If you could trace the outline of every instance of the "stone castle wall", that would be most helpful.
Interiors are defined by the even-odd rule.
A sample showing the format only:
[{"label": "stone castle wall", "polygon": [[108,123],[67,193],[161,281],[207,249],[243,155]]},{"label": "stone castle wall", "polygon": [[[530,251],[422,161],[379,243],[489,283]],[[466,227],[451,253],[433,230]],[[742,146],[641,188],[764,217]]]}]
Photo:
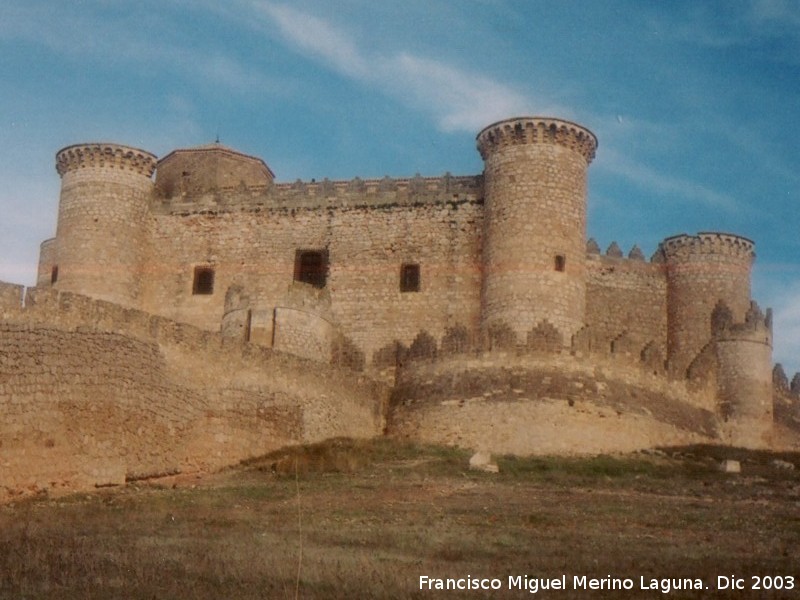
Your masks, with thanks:
[{"label": "stone castle wall", "polygon": [[[673,371],[680,376],[710,338],[709,314],[718,299],[726,300],[738,319],[748,303],[752,243],[735,235],[709,234],[668,238],[659,250],[657,263],[585,252],[586,168],[594,155],[596,140],[588,130],[559,119],[521,118],[490,125],[477,138],[486,165],[485,176],[276,183],[264,162],[218,145],[175,151],[161,161],[155,184],[149,179],[155,157],[135,149],[107,144],[74,145],[58,153],[58,169],[63,178],[58,237],[43,244],[38,280],[44,286],[57,269],[55,288],[77,291],[215,331],[223,326],[263,345],[273,344],[276,308],[292,307],[285,301],[295,283],[299,251],[318,251],[326,256],[330,309],[312,326],[314,310],[294,314],[299,330],[317,331],[326,339],[299,341],[294,346],[320,345],[341,334],[371,363],[375,355],[398,343],[409,345],[420,329],[440,338],[451,327],[464,325],[472,336],[486,335],[491,328],[511,328],[519,343],[535,327],[555,327],[565,348],[575,334],[605,346],[617,340],[666,353]],[[225,295],[230,288],[242,289],[250,301],[235,316],[225,308]],[[399,275],[405,264],[419,267],[419,288],[402,292]],[[213,269],[213,291],[194,293],[196,269]],[[326,356],[324,348],[303,355]]]},{"label": "stone castle wall", "polygon": [[[152,253],[145,268],[143,309],[210,330],[218,330],[223,315],[226,290],[237,285],[245,291],[253,308],[283,307],[293,284],[297,250],[325,250],[329,263],[326,287],[331,298],[330,317],[369,359],[374,352],[398,340],[408,344],[421,327],[441,335],[446,327],[461,321],[477,329],[480,316],[480,232],[482,225],[482,205],[475,186],[475,178],[421,178],[417,180],[278,185],[268,188],[168,200],[154,208]],[[208,266],[215,268],[214,294],[192,295],[193,267]],[[420,291],[401,292],[400,272],[402,264],[418,264],[420,269]]]},{"label": "stone castle wall", "polygon": [[335,336],[335,327],[331,322],[321,317],[316,313],[289,307],[276,307],[274,315],[275,332],[273,341],[274,345],[291,354],[324,363],[330,363],[332,359],[332,352]]},{"label": "stone castle wall", "polygon": [[0,467],[1,496],[45,490],[79,489],[172,472],[215,468],[289,444],[314,441],[337,436],[372,437],[382,432],[385,387],[355,374],[304,360],[266,348],[235,341],[183,324],[66,292],[28,290],[23,307],[21,286],[0,285],[0,438],[3,452]]},{"label": "stone castle wall", "polygon": [[568,354],[546,353],[491,352],[474,355],[446,356],[434,361],[414,361],[402,367],[393,395],[387,431],[393,435],[430,442],[515,454],[587,454],[638,450],[655,446],[714,442],[719,434],[719,419],[709,407],[714,401],[703,392],[693,393],[681,382],[670,382],[651,373],[623,357],[575,357]]},{"label": "stone castle wall", "polygon": [[597,337],[607,344],[625,331],[639,349],[652,342],[665,353],[667,345],[667,286],[663,265],[619,256],[588,253],[587,258],[587,324],[594,329]]}]

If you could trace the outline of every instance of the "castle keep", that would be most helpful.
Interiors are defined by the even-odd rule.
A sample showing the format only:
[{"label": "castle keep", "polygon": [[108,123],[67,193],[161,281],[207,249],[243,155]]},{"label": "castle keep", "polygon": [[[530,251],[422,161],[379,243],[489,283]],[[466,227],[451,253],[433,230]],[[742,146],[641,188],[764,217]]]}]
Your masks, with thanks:
[{"label": "castle keep", "polygon": [[[593,452],[702,441],[764,447],[794,437],[773,423],[772,319],[750,299],[750,273],[755,244],[742,236],[713,232],[666,237],[648,262],[636,246],[625,256],[615,243],[604,252],[586,234],[587,174],[597,148],[597,137],[581,125],[555,118],[520,117],[491,124],[477,135],[477,146],[486,166],[480,175],[279,182],[265,162],[218,144],[173,151],[159,160],[149,152],[116,144],[94,143],[69,146],[56,154],[56,167],[62,181],[56,237],[42,243],[37,286],[24,302],[12,292],[4,314],[7,323],[22,322],[26,332],[54,324],[77,335],[84,328],[98,330],[98,313],[119,315],[108,330],[143,343],[166,362],[159,370],[192,378],[216,361],[207,339],[222,357],[234,352],[277,352],[317,364],[385,388],[362,405],[369,414],[355,432],[339,427],[336,434],[389,434],[504,452]],[[223,395],[248,383],[252,402],[277,406],[274,395],[257,400],[270,373],[251,369],[237,384],[206,383]],[[171,348],[183,338],[153,333],[171,322],[202,341],[203,352],[195,355],[184,347],[177,370]],[[307,440],[295,414],[295,433],[279,438],[282,443]],[[316,378],[308,367],[297,366],[298,386]],[[324,410],[337,412],[335,396]],[[203,401],[214,405],[215,391]]]}]

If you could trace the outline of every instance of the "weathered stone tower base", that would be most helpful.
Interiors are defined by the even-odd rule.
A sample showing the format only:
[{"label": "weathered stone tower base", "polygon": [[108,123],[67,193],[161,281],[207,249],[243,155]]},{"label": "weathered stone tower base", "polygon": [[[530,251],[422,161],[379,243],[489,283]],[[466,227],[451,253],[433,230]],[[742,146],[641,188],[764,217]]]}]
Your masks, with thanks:
[{"label": "weathered stone tower base", "polygon": [[724,428],[725,441],[731,445],[753,448],[769,448],[772,443],[773,417],[772,344],[771,317],[769,310],[765,318],[754,304],[745,323],[725,326],[717,332],[716,349],[718,364],[718,394],[721,404],[721,412],[726,421]]},{"label": "weathered stone tower base", "polygon": [[545,354],[520,356],[513,353],[493,352],[477,356],[454,356],[431,362],[411,362],[399,374],[388,419],[388,434],[402,438],[519,455],[552,454],[593,454],[607,452],[626,452],[656,446],[719,442],[718,419],[713,412],[701,407],[708,402],[690,394],[685,387],[652,376],[639,368],[618,365],[611,361],[600,366],[596,360],[578,360],[567,354]]}]

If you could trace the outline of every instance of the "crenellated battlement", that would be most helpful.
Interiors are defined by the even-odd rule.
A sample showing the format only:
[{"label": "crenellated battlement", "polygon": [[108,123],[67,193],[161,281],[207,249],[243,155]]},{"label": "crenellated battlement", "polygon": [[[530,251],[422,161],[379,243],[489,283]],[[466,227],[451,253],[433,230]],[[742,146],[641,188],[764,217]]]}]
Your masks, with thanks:
[{"label": "crenellated battlement", "polygon": [[756,302],[752,301],[749,309],[746,314],[743,322],[733,322],[730,311],[724,303],[720,301],[712,314],[712,327],[715,339],[719,341],[744,341],[762,343],[772,347],[773,327],[773,320],[772,309],[768,308],[764,313]]},{"label": "crenellated battlement", "polygon": [[696,235],[681,234],[666,238],[660,245],[659,249],[668,261],[679,261],[693,255],[724,255],[746,259],[752,261],[755,257],[755,245],[753,241],[747,238],[733,234],[718,232],[701,232]]},{"label": "crenellated battlement", "polygon": [[512,145],[531,144],[555,144],[569,148],[584,156],[588,165],[594,158],[598,143],[595,135],[589,130],[575,123],[555,118],[545,117],[522,117],[497,122],[486,127],[477,135],[477,147],[484,160],[498,148]]},{"label": "crenellated battlement", "polygon": [[56,169],[59,175],[63,177],[65,173],[88,167],[96,167],[134,171],[150,179],[156,168],[156,156],[147,151],[132,147],[110,143],[88,143],[67,146],[56,153]]},{"label": "crenellated battlement", "polygon": [[602,252],[600,246],[594,238],[589,238],[586,244],[586,255],[588,259],[610,259],[621,264],[636,263],[640,264],[645,263],[657,263],[655,255],[648,261],[638,244],[634,244],[626,255],[616,241],[612,241],[607,248],[605,252]]},{"label": "crenellated battlement", "polygon": [[170,214],[189,214],[217,209],[224,211],[259,211],[265,209],[323,209],[327,208],[388,207],[398,205],[457,203],[471,202],[480,203],[483,199],[483,182],[481,176],[453,176],[448,173],[440,177],[429,177],[366,179],[356,178],[349,180],[296,181],[269,185],[219,187],[212,192],[159,198],[152,204],[155,212]]}]

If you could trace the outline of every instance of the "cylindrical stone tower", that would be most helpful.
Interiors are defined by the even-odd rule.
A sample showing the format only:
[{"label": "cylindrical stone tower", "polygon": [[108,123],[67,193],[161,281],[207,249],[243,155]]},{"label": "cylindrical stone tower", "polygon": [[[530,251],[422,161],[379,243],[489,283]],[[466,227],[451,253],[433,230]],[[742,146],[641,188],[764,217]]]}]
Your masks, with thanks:
[{"label": "cylindrical stone tower", "polygon": [[54,283],[58,289],[70,291],[128,306],[137,306],[140,289],[147,227],[148,203],[153,184],[151,178],[156,165],[156,157],[149,152],[115,144],[92,143],[69,146],[56,154],[56,168],[62,179],[54,259],[57,275]]},{"label": "cylindrical stone tower", "polygon": [[770,447],[773,424],[772,341],[771,316],[765,320],[760,316],[743,323],[730,326],[717,333],[716,347],[718,366],[718,392],[725,424],[723,428],[727,442],[732,445],[754,448]]},{"label": "cylindrical stone tower", "polygon": [[512,328],[518,341],[524,340],[527,333],[545,319],[557,328],[565,345],[569,344],[572,336],[585,323],[585,267],[587,168],[595,155],[597,140],[593,133],[579,125],[558,119],[541,117],[522,117],[502,121],[488,126],[477,135],[477,147],[484,161],[485,220],[483,250],[482,325],[484,331],[494,323],[504,323]]},{"label": "cylindrical stone tower", "polygon": [[750,283],[751,269],[754,258],[754,242],[745,238],[730,234],[710,232],[702,232],[695,236],[679,235],[665,239],[660,246],[666,268],[667,286],[667,358],[670,372],[681,377],[690,363],[710,340],[712,334],[711,315],[718,302],[723,301],[730,311],[734,322],[742,322],[750,305]]},{"label": "cylindrical stone tower", "polygon": [[56,241],[54,237],[44,241],[40,245],[40,250],[37,274],[37,287],[48,287],[54,284],[58,274],[56,267]]}]

